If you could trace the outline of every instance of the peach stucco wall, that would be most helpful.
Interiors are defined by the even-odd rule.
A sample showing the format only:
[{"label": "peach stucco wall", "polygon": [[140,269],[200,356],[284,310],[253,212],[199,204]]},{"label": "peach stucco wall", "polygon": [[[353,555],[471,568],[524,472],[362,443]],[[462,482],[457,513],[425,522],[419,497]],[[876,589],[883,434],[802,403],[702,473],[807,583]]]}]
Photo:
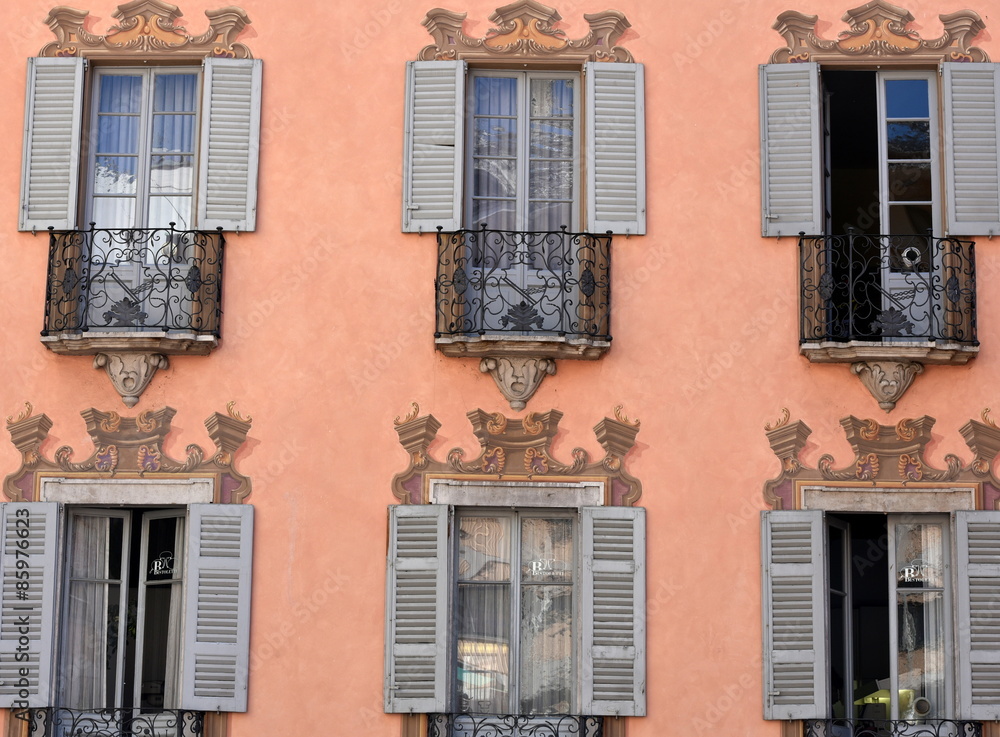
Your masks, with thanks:
[{"label": "peach stucco wall", "polygon": [[[231,735],[398,735],[400,718],[382,714],[383,628],[386,511],[392,475],[407,466],[392,425],[413,400],[443,423],[433,454],[441,460],[452,446],[477,449],[465,413],[474,408],[513,414],[476,360],[445,358],[433,346],[434,238],[399,233],[404,64],[431,40],[420,23],[432,2],[242,0],[253,23],[241,39],[264,64],[263,132],[257,232],[228,238],[222,347],[207,358],[178,358],[152,382],[134,412],[168,405],[178,410],[168,448],[178,457],[189,442],[212,447],[201,422],[233,399],[255,422],[236,466],[253,479],[256,529],[249,713],[233,716]],[[820,15],[826,38],[840,31],[845,2],[615,0],[633,26],[622,42],[646,68],[648,235],[615,240],[613,248],[613,350],[600,362],[561,361],[527,407],[564,412],[555,455],[565,461],[577,445],[601,457],[591,427],[620,403],[643,424],[625,468],[644,483],[641,504],[648,508],[648,717],[630,721],[630,737],[709,734],[778,735],[778,724],[761,720],[759,534],[762,484],[779,472],[762,430],[785,407],[814,430],[804,460],[831,452],[842,466],[850,457],[838,420],[849,414],[891,421],[929,413],[938,420],[930,460],[969,455],[957,428],[999,398],[1000,300],[991,287],[1000,268],[1000,245],[979,239],[979,357],[967,367],[927,369],[888,418],[845,365],[810,365],[797,351],[796,242],[759,237],[758,68],[783,41],[770,27],[777,14],[790,8]],[[55,421],[46,453],[67,444],[83,456],[91,449],[79,413],[87,407],[125,411],[107,378],[85,359],[52,355],[40,343],[47,250],[46,238],[16,232],[26,59],[53,38],[43,22],[53,0],[9,0],[0,9],[0,165],[0,318],[0,414],[15,414],[26,399]],[[938,15],[971,6],[991,29],[1000,19],[998,0],[909,2],[923,38],[940,35]],[[606,9],[608,2],[573,0],[557,5],[571,39],[585,35],[582,14]],[[444,6],[469,13],[469,35],[483,35],[496,2],[465,0]],[[225,4],[183,0],[184,24],[194,34],[205,29],[204,10]],[[94,32],[113,24],[114,0],[86,0]],[[21,461],[11,444],[0,442],[0,475],[14,471]],[[988,30],[977,43],[996,59],[1000,51]]]}]

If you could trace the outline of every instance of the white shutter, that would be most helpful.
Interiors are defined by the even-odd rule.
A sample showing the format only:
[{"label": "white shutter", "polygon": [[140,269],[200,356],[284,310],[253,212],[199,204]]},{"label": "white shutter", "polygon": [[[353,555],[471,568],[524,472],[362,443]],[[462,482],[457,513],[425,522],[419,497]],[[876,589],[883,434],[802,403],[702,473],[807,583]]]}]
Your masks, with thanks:
[{"label": "white shutter", "polygon": [[461,229],[463,190],[464,127],[466,62],[462,61],[407,62],[403,176],[403,203],[402,232],[434,232],[439,225],[446,233]]},{"label": "white shutter", "polygon": [[262,64],[260,60],[209,59],[205,59],[202,110],[202,126],[199,156],[198,205],[198,229],[206,230],[221,227],[225,230],[253,231],[255,227],[260,132]]},{"label": "white shutter", "polygon": [[0,567],[2,578],[2,613],[0,617],[0,708],[44,707],[54,705],[50,692],[55,657],[54,633],[57,592],[60,505],[52,502],[32,503],[0,503]]},{"label": "white shutter", "polygon": [[996,63],[944,63],[942,67],[947,211],[948,215],[947,230],[949,235],[1000,235],[1000,147],[998,141],[998,109],[1000,94]]},{"label": "white shutter", "polygon": [[450,590],[448,551],[449,505],[394,505],[389,508],[389,545],[387,565],[385,681],[384,708],[387,713],[424,713],[445,711],[449,681],[448,654],[449,650]]},{"label": "white shutter", "polygon": [[1000,720],[1000,511],[956,511],[954,515],[957,585],[956,601],[958,630],[956,634],[959,679],[958,718],[974,720]]},{"label": "white shutter", "polygon": [[582,574],[582,713],[596,715],[644,716],[646,711],[645,625],[645,509],[630,507],[581,507],[584,567]]},{"label": "white shutter", "polygon": [[761,165],[762,183],[762,235],[767,236],[794,236],[801,232],[811,235],[821,235],[824,229],[821,109],[818,63],[770,64],[760,66]]},{"label": "white shutter", "polygon": [[589,62],[585,66],[586,92],[586,115],[587,231],[594,233],[644,234],[646,227],[644,89],[644,69],[642,64]]},{"label": "white shutter", "polygon": [[62,230],[75,228],[78,200],[84,69],[84,60],[80,58],[29,58],[28,65],[19,226],[20,231],[42,230],[51,226]]},{"label": "white shutter", "polygon": [[181,701],[180,708],[188,710],[246,712],[247,706],[253,523],[253,507],[249,505],[227,504],[191,504],[188,509],[188,525],[185,567],[183,575],[185,592]]},{"label": "white shutter", "polygon": [[764,718],[779,720],[818,719],[827,717],[827,669],[829,660],[827,630],[825,542],[822,511],[764,511],[762,515],[762,551],[764,663]]}]

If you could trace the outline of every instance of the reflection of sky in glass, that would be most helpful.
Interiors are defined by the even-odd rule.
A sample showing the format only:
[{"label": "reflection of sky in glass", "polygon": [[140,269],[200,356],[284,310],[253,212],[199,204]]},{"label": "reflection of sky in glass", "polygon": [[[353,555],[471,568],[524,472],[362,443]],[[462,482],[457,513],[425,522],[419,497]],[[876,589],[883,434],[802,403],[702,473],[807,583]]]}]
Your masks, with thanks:
[{"label": "reflection of sky in glass", "polygon": [[885,89],[887,113],[888,118],[929,118],[928,80],[922,79],[914,80],[885,80]]}]

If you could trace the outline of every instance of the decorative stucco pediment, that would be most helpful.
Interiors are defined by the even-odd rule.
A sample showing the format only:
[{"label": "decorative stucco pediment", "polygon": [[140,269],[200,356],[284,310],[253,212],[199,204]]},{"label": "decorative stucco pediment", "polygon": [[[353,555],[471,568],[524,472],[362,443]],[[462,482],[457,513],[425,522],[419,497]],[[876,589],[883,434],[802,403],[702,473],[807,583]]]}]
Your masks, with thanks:
[{"label": "decorative stucco pediment", "polygon": [[564,463],[554,458],[550,449],[563,413],[556,410],[540,413],[532,412],[521,418],[508,418],[498,412],[491,414],[479,409],[471,411],[467,414],[480,445],[479,455],[472,460],[465,460],[465,450],[456,447],[448,453],[447,461],[436,461],[428,451],[442,425],[431,415],[419,416],[419,406],[413,402],[411,413],[403,418],[396,417],[395,426],[400,442],[410,457],[409,467],[393,478],[393,493],[401,503],[418,504],[425,502],[426,480],[431,477],[486,478],[508,481],[537,481],[573,478],[601,479],[606,482],[606,505],[631,506],[640,498],[641,483],[624,471],[623,459],[634,445],[640,423],[626,417],[618,406],[615,410],[615,418],[605,417],[594,428],[597,439],[605,450],[605,457],[592,463],[585,449],[575,448],[572,452],[572,462]]}]

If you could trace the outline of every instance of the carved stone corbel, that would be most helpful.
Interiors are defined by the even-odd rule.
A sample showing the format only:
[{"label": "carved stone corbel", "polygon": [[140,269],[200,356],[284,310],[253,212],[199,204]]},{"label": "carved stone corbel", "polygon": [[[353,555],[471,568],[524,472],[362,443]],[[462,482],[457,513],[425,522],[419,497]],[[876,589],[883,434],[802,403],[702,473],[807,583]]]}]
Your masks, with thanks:
[{"label": "carved stone corbel", "polygon": [[164,354],[133,352],[97,353],[94,358],[94,368],[104,368],[114,387],[121,396],[124,404],[130,408],[134,406],[158,369],[165,369],[169,367],[169,360]]},{"label": "carved stone corbel", "polygon": [[480,371],[491,375],[503,395],[509,402],[512,409],[519,410],[525,408],[527,402],[533,395],[546,375],[556,374],[556,362],[549,358],[513,356],[484,357],[480,363]]},{"label": "carved stone corbel", "polygon": [[858,375],[864,385],[878,402],[880,407],[888,412],[892,410],[902,396],[910,386],[917,375],[923,372],[924,368],[922,364],[906,361],[863,361],[852,364],[852,372]]}]

